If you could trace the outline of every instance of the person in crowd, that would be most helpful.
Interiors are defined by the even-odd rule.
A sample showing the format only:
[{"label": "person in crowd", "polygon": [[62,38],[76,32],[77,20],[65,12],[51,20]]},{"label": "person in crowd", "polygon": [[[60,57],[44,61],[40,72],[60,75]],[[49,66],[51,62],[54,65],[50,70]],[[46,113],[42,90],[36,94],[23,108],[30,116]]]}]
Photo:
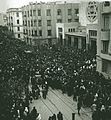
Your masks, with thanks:
[{"label": "person in crowd", "polygon": [[[106,119],[108,118],[111,119],[110,112],[111,114],[111,85],[110,78],[106,78],[100,73],[96,71],[96,55],[90,51],[81,49],[73,48],[63,47],[56,45],[49,46],[45,44],[35,48],[28,46],[23,42],[11,37],[7,32],[6,28],[0,28],[0,56],[0,70],[0,78],[1,82],[0,84],[0,88],[2,92],[0,92],[1,97],[0,98],[2,102],[0,102],[1,109],[7,110],[2,112],[2,117],[4,113],[5,114],[10,115],[16,119],[18,116],[23,117],[24,109],[22,108],[29,107],[30,102],[31,103],[33,99],[39,99],[40,92],[39,87],[43,85],[43,98],[45,99],[48,92],[48,88],[50,87],[54,89],[61,89],[63,93],[69,94],[69,96],[73,95],[75,100],[77,100],[78,112],[79,113],[82,106],[89,107],[96,105],[93,111],[92,117],[97,116],[97,118]],[[105,118],[101,115],[105,114]],[[23,96],[27,97],[24,100]],[[81,95],[81,100],[78,99]],[[11,111],[8,114],[7,111]],[[9,100],[7,104],[7,99]],[[16,104],[13,106],[14,102]],[[25,93],[25,95],[22,94]],[[6,91],[7,88],[7,93]]]},{"label": "person in crowd", "polygon": [[56,115],[54,114],[53,113],[52,120],[56,120]]},{"label": "person in crowd", "polygon": [[82,97],[80,96],[78,96],[77,107],[78,113],[80,116],[80,112],[82,105]]},{"label": "person in crowd", "polygon": [[59,120],[63,120],[63,115],[59,110],[59,113],[57,115],[57,119]]}]

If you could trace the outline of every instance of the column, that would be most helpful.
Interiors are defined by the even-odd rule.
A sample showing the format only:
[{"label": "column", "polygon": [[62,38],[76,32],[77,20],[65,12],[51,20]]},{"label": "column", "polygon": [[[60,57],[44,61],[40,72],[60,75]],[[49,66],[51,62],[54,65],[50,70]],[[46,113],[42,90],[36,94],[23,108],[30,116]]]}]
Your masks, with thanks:
[{"label": "column", "polygon": [[74,47],[74,36],[71,36],[71,47]]},{"label": "column", "polygon": [[82,41],[81,37],[78,37],[78,49],[81,49],[82,47]]}]

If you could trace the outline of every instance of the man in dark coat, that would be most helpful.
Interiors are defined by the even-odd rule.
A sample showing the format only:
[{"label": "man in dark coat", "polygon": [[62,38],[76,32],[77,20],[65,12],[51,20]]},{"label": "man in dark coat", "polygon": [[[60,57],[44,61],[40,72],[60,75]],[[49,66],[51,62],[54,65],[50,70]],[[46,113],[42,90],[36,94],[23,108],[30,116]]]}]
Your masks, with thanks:
[{"label": "man in dark coat", "polygon": [[57,115],[58,120],[63,120],[63,115],[60,111]]},{"label": "man in dark coat", "polygon": [[80,112],[82,105],[82,97],[80,96],[78,97],[77,106],[78,113],[80,116]]}]

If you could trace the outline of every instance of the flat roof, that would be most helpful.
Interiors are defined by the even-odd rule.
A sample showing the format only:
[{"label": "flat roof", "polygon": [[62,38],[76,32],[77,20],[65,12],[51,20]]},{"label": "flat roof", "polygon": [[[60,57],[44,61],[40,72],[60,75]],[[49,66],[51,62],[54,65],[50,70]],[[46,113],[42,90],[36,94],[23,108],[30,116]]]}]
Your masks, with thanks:
[{"label": "flat roof", "polygon": [[68,35],[75,36],[86,37],[86,32],[69,32],[65,34]]}]

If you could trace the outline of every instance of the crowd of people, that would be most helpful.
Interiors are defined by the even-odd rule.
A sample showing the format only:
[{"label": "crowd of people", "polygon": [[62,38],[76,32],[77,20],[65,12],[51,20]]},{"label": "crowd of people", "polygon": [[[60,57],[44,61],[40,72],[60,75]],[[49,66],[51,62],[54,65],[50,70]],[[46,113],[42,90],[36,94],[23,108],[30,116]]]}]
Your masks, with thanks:
[{"label": "crowd of people", "polygon": [[[48,94],[48,90],[49,86],[53,89],[61,89],[64,95],[66,92],[69,96],[73,95],[73,99],[78,102],[77,103],[78,114],[80,115],[80,111],[81,107],[91,107],[93,112],[92,117],[93,120],[106,120],[111,119],[111,81],[107,79],[100,73],[96,72],[96,56],[90,51],[65,47],[54,45],[50,46],[42,44],[40,48],[27,46],[25,43],[10,37],[4,33],[6,33],[4,29],[0,29],[1,38],[0,39],[0,56],[2,56],[0,59],[0,106],[1,106],[0,110],[2,111],[1,116],[3,120],[7,120],[7,118],[11,120],[18,120],[30,118],[29,115],[33,116],[33,112],[29,111],[29,105],[32,99],[38,99],[40,96],[40,85],[42,88],[43,98],[46,99],[46,95]],[[50,115],[49,120],[54,120]],[[33,110],[37,113],[36,117],[39,115],[37,111]],[[35,120],[34,116],[31,120]],[[61,120],[58,116],[58,120]]]},{"label": "crowd of people", "polygon": [[60,112],[56,115],[57,114],[53,114],[51,117],[50,115],[48,120],[63,120],[63,114],[59,111]]}]

